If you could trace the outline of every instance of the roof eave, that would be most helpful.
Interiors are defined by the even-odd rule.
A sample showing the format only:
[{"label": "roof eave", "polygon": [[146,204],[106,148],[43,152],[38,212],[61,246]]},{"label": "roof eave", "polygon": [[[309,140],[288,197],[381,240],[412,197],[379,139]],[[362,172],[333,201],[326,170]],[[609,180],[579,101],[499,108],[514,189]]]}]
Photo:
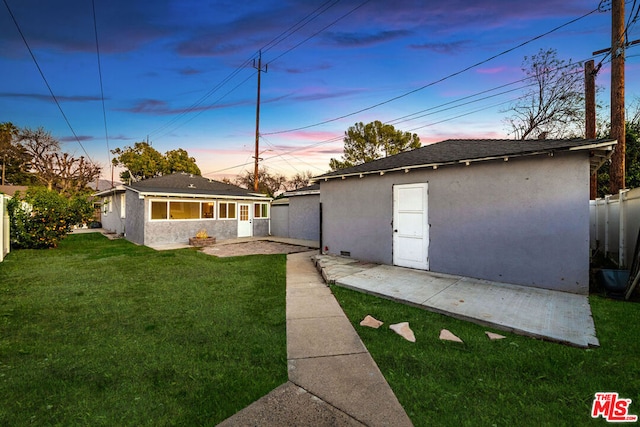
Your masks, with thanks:
[{"label": "roof eave", "polygon": [[[464,159],[446,162],[438,162],[377,170],[362,172],[358,172],[313,178],[312,182],[327,181],[331,179],[345,179],[349,177],[363,177],[367,175],[383,175],[386,173],[402,171],[406,173],[414,169],[422,169],[429,168],[436,169],[441,166],[449,165],[464,164],[468,165],[473,162],[478,162],[496,160],[502,160],[507,161],[512,158],[541,155],[552,155],[556,152],[567,151],[592,150],[605,151],[609,153],[604,161],[603,161],[596,167],[598,168],[609,158],[617,141],[613,140],[585,145],[563,148],[558,148],[519,153],[498,155],[479,158]],[[593,163],[591,167],[593,173]]]},{"label": "roof eave", "polygon": [[147,197],[169,197],[192,198],[196,198],[200,199],[207,198],[245,200],[250,200],[271,201],[272,199],[266,196],[252,195],[227,195],[212,193],[182,193],[158,191],[144,191],[130,187],[126,188],[138,193],[140,199]]}]

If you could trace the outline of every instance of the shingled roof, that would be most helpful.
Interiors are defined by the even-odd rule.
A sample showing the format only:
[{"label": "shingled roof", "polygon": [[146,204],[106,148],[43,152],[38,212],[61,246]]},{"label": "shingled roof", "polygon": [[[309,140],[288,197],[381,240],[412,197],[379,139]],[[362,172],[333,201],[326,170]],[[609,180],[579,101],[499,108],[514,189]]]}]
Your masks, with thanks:
[{"label": "shingled roof", "polygon": [[502,158],[528,156],[566,151],[583,150],[591,150],[595,153],[592,157],[592,170],[598,168],[608,158],[617,141],[610,139],[588,139],[540,140],[456,140],[452,139],[427,145],[417,149],[348,168],[338,170],[316,177],[315,180],[402,170],[498,159]]},{"label": "shingled roof", "polygon": [[267,197],[235,185],[229,184],[195,175],[184,173],[174,173],[174,174],[151,178],[127,185],[125,187],[142,194],[147,195],[161,195],[203,197],[209,197],[216,196],[226,198],[247,198],[254,199],[259,198],[263,199]]}]

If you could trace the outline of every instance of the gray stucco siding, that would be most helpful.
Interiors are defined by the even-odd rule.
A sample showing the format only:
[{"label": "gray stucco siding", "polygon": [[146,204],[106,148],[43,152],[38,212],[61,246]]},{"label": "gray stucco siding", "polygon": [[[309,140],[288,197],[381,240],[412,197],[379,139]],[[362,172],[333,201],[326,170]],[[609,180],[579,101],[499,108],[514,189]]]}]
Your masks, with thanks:
[{"label": "gray stucco siding", "polygon": [[305,195],[290,197],[289,202],[289,210],[288,214],[289,224],[289,236],[296,239],[319,240],[319,214],[320,194],[312,194],[310,195]]},{"label": "gray stucco siding", "polygon": [[290,237],[289,230],[289,204],[272,204],[270,209],[271,217],[271,234],[274,236],[283,237],[287,238]]},{"label": "gray stucco siding", "polygon": [[[122,218],[122,201],[121,196],[126,193],[120,192],[115,192],[101,198],[103,201],[103,205],[101,209],[101,221],[103,229],[109,232],[119,234],[123,234],[125,230],[125,218]],[[108,201],[106,207],[104,201]],[[126,208],[126,201],[125,203],[125,210]]]},{"label": "gray stucco siding", "polygon": [[[204,229],[210,237],[215,237],[219,241],[238,237],[238,219],[162,220],[150,220],[150,200],[165,200],[160,197],[147,197],[143,200],[139,198],[137,193],[129,190],[127,194],[127,225],[127,239],[137,244],[150,245],[160,245],[178,243],[187,244],[190,237],[194,237],[197,232]],[[262,219],[252,219],[253,236],[267,236],[269,231],[269,219]],[[231,201],[237,203],[246,203],[253,206],[254,200],[230,200],[226,199],[223,201]],[[207,200],[220,201],[213,197]],[[249,211],[253,215],[253,207]]]},{"label": "gray stucco siding", "polygon": [[464,167],[470,173],[459,173],[444,180],[432,180],[429,185],[430,261],[432,270],[498,281],[586,294],[588,290],[588,237],[589,163],[585,152],[569,155],[557,155],[552,158],[512,160],[496,164],[486,163]]},{"label": "gray stucco siding", "polygon": [[127,189],[126,194],[126,204],[125,209],[126,213],[125,224],[125,235],[127,240],[137,244],[144,245],[144,231],[146,214],[145,207],[145,201],[139,198],[137,193]]},{"label": "gray stucco siding", "polygon": [[348,253],[353,257],[361,260],[386,264],[392,264],[392,190],[393,180],[388,176],[379,177],[375,176],[361,178],[353,178],[345,180],[332,180],[321,183],[321,195],[323,223],[323,247],[328,247],[328,252],[334,254]]},{"label": "gray stucco siding", "polygon": [[559,153],[552,157],[544,156],[472,163],[468,166],[444,166],[436,170],[426,169],[366,176],[321,182],[321,199],[323,206],[323,246],[327,246],[329,253],[338,254],[346,250],[353,258],[386,264],[393,264],[393,188],[394,184],[428,183],[429,268],[433,271],[584,294],[588,292],[589,226],[589,162],[587,152]]}]

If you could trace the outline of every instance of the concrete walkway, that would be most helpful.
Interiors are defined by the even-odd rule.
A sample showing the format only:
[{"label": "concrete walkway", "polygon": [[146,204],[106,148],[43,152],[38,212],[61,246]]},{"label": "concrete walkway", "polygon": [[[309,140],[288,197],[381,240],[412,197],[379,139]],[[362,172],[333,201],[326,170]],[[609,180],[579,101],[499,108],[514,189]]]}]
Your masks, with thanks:
[{"label": "concrete walkway", "polygon": [[411,422],[351,324],[310,259],[316,252],[307,252],[287,255],[287,292],[286,301],[288,373],[289,381],[219,425],[224,427],[235,426],[412,426]]},{"label": "concrete walkway", "polygon": [[599,345],[589,303],[588,296],[489,281],[391,266],[365,263],[348,258],[316,254],[315,260],[326,282],[424,308],[433,311],[503,330],[584,348]]}]

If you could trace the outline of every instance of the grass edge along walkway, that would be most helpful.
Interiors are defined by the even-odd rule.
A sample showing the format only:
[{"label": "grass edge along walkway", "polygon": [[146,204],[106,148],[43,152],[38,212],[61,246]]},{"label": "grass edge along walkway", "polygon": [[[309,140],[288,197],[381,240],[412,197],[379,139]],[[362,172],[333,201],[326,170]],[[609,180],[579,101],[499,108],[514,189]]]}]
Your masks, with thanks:
[{"label": "grass edge along walkway", "polygon": [[[332,285],[334,294],[414,424],[418,426],[442,425],[487,426],[533,425],[576,426],[608,424],[601,418],[590,418],[595,392],[617,392],[621,398],[632,399],[629,414],[640,415],[640,322],[640,304],[613,300],[595,295],[590,298],[595,323],[601,346],[597,348],[581,349],[494,330],[507,338],[491,342],[485,334],[487,328],[478,325]],[[406,341],[389,329],[389,324],[408,321],[416,336],[416,344]],[[386,323],[378,329],[359,326],[360,321],[368,314]],[[463,340],[463,344],[439,340],[440,329],[448,329]]]}]

